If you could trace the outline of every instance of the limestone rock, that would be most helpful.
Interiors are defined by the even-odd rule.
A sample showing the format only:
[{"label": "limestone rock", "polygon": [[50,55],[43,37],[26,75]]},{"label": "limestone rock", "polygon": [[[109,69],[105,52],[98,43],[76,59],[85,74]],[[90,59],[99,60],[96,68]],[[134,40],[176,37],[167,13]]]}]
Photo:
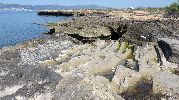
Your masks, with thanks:
[{"label": "limestone rock", "polygon": [[56,64],[57,62],[53,60],[47,60],[43,61],[38,62],[42,64],[49,65]]},{"label": "limestone rock", "polygon": [[154,93],[160,93],[164,94],[168,96],[170,96],[174,99],[179,99],[179,76],[177,75],[166,72],[162,72],[157,74],[156,75],[153,80],[153,89]]},{"label": "limestone rock", "polygon": [[110,84],[109,79],[108,81],[105,77],[101,76],[92,76],[94,77],[86,78],[85,77],[84,82],[88,82],[85,84],[91,84],[93,87],[93,92],[92,90],[93,95],[97,95],[95,96],[99,98],[102,100],[125,100],[119,95],[118,95],[114,88],[116,87],[114,87]]},{"label": "limestone rock", "polygon": [[68,72],[78,68],[80,68],[89,61],[90,57],[88,56],[80,56],[75,58],[74,58],[68,61],[69,62],[64,62],[60,65],[57,66],[58,70],[61,72]]},{"label": "limestone rock", "polygon": [[107,74],[112,73],[112,69],[117,67],[119,64],[123,63],[123,60],[120,58],[113,55],[112,57],[110,54],[110,57],[106,57],[105,59],[100,61],[100,60],[95,61],[97,60],[95,60],[89,63],[87,67],[86,66],[86,70],[88,74],[97,75],[103,75]]},{"label": "limestone rock", "polygon": [[122,41],[121,46],[119,50],[123,53],[125,53],[126,52],[127,44],[126,42],[123,42]]},{"label": "limestone rock", "polygon": [[121,46],[120,42],[118,40],[115,44],[115,50],[119,50]]},{"label": "limestone rock", "polygon": [[123,56],[124,59],[134,59],[133,51],[130,49],[126,49],[126,51]]},{"label": "limestone rock", "polygon": [[138,93],[136,92],[142,93],[142,91],[146,91],[150,90],[150,86],[142,87],[143,84],[151,84],[147,82],[150,82],[150,79],[143,74],[140,73],[130,69],[123,66],[118,66],[118,67],[114,76],[112,82],[118,86],[118,93],[127,93],[125,92],[134,93]]},{"label": "limestone rock", "polygon": [[67,54],[62,54],[64,55],[59,55],[59,57],[54,60],[58,62],[62,62],[66,60],[67,60],[68,56]]}]

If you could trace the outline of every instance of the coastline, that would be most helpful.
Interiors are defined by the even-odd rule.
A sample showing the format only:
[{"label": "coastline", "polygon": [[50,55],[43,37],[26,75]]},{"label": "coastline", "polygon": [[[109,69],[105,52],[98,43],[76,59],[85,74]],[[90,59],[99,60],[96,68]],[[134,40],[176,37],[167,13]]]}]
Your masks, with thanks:
[{"label": "coastline", "polygon": [[[75,100],[84,99],[124,100],[125,99],[148,99],[175,98],[179,99],[177,96],[179,93],[175,87],[179,87],[177,79],[179,79],[178,72],[178,51],[179,39],[177,35],[178,33],[179,23],[174,20],[165,20],[156,18],[148,20],[134,17],[129,19],[125,18],[117,17],[116,12],[108,16],[88,16],[76,17],[66,20],[54,25],[48,27],[55,28],[56,32],[46,37],[28,41],[24,43],[13,46],[0,49],[0,59],[1,77],[0,85],[1,83],[0,99],[15,98],[37,98],[37,97],[46,99],[65,100],[72,98]],[[120,37],[118,38],[112,38],[113,34]],[[175,84],[175,86],[165,85],[166,84],[171,84],[171,82]],[[172,56],[171,54],[169,47],[172,48]],[[9,92],[12,88],[13,91]]]},{"label": "coastline", "polygon": [[22,43],[24,41],[31,40],[40,37],[42,35],[41,33],[50,31],[46,28],[46,23],[59,21],[65,19],[65,17],[59,17],[47,16],[49,17],[39,16],[38,17],[37,12],[12,12],[9,11],[1,13],[3,15],[1,16],[0,17],[1,19],[0,24],[1,28],[0,29],[0,47],[11,45],[14,45],[18,43]]}]

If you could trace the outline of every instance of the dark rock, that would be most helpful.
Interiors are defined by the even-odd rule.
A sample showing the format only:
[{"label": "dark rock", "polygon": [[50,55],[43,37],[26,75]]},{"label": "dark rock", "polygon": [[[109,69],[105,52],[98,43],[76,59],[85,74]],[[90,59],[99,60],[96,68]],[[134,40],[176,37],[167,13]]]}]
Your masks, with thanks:
[{"label": "dark rock", "polygon": [[52,12],[54,11],[42,11],[38,12],[38,15],[42,15],[55,16],[74,16],[75,13],[74,12],[70,12],[58,11]]},{"label": "dark rock", "polygon": [[50,29],[50,31],[46,33],[43,34],[47,34],[51,35],[55,33],[55,28],[51,28],[53,29]]},{"label": "dark rock", "polygon": [[50,32],[48,33],[52,34],[55,33],[55,28],[50,29]]},{"label": "dark rock", "polygon": [[128,25],[119,25],[119,26],[116,30],[115,32],[115,29],[113,27],[109,26],[109,29],[111,33],[111,40],[117,40],[122,37],[122,35],[126,33],[128,31],[127,26]]}]

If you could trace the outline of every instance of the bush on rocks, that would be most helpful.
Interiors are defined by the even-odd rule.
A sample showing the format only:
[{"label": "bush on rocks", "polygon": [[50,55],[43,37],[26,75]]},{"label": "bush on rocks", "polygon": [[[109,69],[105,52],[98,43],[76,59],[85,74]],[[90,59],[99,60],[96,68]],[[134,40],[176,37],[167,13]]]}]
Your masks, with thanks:
[{"label": "bush on rocks", "polygon": [[166,12],[165,16],[167,17],[171,17],[178,18],[179,16],[179,0],[177,4],[177,2],[171,4],[170,6],[166,7]]}]

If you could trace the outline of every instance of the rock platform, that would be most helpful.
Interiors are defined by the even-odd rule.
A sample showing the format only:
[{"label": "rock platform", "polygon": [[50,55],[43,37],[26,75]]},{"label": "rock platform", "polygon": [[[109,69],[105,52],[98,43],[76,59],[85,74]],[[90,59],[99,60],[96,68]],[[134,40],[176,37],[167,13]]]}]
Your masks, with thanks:
[{"label": "rock platform", "polygon": [[[3,100],[61,100],[135,100],[158,100],[179,99],[178,96],[179,92],[177,90],[179,86],[178,81],[179,77],[178,56],[178,44],[179,46],[178,37],[179,22],[175,20],[148,20],[144,21],[134,20],[129,20],[106,16],[100,17],[102,16],[84,16],[70,19],[60,23],[56,26],[52,26],[57,32],[44,38],[41,38],[29,41],[10,47],[5,47],[0,49],[0,99]],[[117,39],[112,37],[112,35],[118,36]]]}]

